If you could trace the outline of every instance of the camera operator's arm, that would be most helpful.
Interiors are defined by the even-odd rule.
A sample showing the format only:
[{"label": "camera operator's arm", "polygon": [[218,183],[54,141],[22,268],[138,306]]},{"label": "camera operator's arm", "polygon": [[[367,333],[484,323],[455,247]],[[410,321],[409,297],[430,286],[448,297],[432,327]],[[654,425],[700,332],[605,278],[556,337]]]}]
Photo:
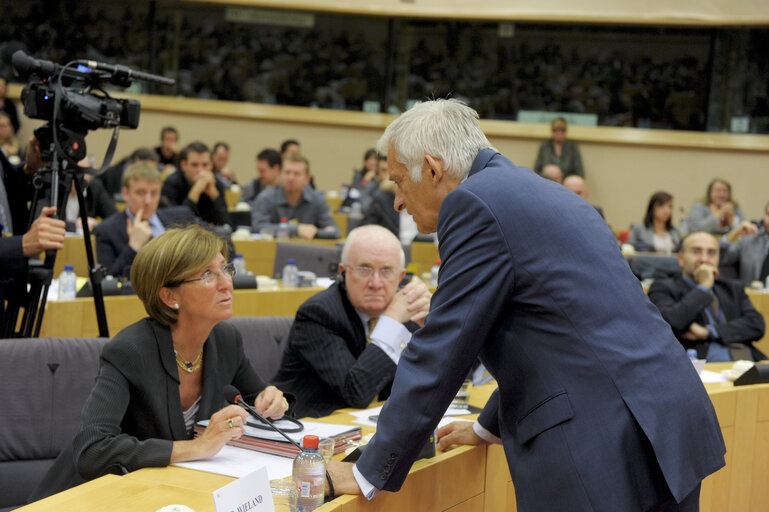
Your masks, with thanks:
[{"label": "camera operator's arm", "polygon": [[52,249],[62,249],[65,236],[65,223],[63,220],[52,218],[56,211],[56,207],[44,207],[39,217],[33,222],[29,231],[23,235],[22,240],[23,255],[28,258],[36,255],[45,250]]}]

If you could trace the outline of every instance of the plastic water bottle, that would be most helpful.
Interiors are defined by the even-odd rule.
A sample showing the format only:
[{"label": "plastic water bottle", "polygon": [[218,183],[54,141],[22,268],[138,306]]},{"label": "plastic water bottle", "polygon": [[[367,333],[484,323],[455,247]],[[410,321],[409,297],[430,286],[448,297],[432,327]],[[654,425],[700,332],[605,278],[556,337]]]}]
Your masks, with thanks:
[{"label": "plastic water bottle", "polygon": [[242,253],[237,253],[233,260],[233,264],[235,267],[236,275],[246,275],[247,273],[246,263],[243,257]]},{"label": "plastic water bottle", "polygon": [[297,512],[305,512],[312,511],[323,505],[326,466],[324,458],[318,452],[319,437],[314,435],[305,435],[302,442],[303,450],[294,460],[293,465],[292,477],[297,489]]},{"label": "plastic water bottle", "polygon": [[69,264],[66,264],[63,271],[58,278],[58,296],[59,300],[71,300],[76,298],[77,287],[76,284],[76,276],[73,265]]},{"label": "plastic water bottle", "polygon": [[437,259],[434,264],[431,268],[431,283],[430,281],[431,286],[437,286],[438,282],[438,277],[440,266],[441,260]]},{"label": "plastic water bottle", "polygon": [[289,226],[288,221],[286,217],[282,217],[277,229],[276,236],[277,239],[288,239],[290,236]]},{"label": "plastic water bottle", "polygon": [[299,283],[299,271],[294,259],[288,259],[287,264],[283,267],[282,274],[282,283],[284,288],[296,288]]}]

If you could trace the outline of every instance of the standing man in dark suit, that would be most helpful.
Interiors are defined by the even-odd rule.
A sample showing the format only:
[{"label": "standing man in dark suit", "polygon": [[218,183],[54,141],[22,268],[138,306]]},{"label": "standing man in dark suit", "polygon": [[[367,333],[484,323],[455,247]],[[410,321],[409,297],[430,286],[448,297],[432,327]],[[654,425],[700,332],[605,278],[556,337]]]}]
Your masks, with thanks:
[{"label": "standing man in dark suit", "polygon": [[765,326],[764,320],[751,303],[739,281],[718,279],[719,244],[711,234],[704,232],[696,232],[687,236],[678,255],[678,261],[682,268],[682,274],[671,278],[654,280],[649,290],[649,298],[659,309],[663,317],[671,326],[674,333],[684,347],[697,349],[697,357],[711,362],[729,361],[742,359],[753,360],[767,359],[765,355],[753,346],[753,342],[763,337]]},{"label": "standing man in dark suit", "polygon": [[437,231],[442,264],[429,316],[401,355],[390,395],[378,419],[377,432],[355,466],[333,462],[329,465],[336,489],[373,496],[380,490],[398,491],[414,460],[478,356],[500,385],[475,426],[445,429],[438,435],[454,442],[502,442],[514,485],[519,511],[647,511],[666,506],[697,511],[701,479],[723,466],[725,447],[713,406],[694,368],[620,254],[613,234],[592,206],[562,186],[514,164],[494,150],[480,128],[476,112],[455,99],[422,102],[390,124],[379,142],[379,152],[387,151],[391,179],[396,183],[395,209],[411,212],[422,234]]},{"label": "standing man in dark suit", "polygon": [[184,148],[179,157],[180,169],[175,172],[164,181],[162,187],[163,204],[169,206],[186,206],[191,210],[202,220],[212,225],[219,226],[227,223],[228,217],[224,186],[221,181],[217,180],[212,170],[211,154],[206,145],[201,142],[193,142]]},{"label": "standing man in dark suit", "polygon": [[126,209],[122,212],[115,213],[99,224],[95,229],[97,259],[106,269],[108,274],[117,277],[129,277],[132,263],[138,251],[148,243],[152,238],[157,236],[173,225],[184,225],[195,222],[195,217],[191,210],[185,206],[181,206],[158,209],[161,186],[161,176],[155,165],[146,161],[139,161],[128,166],[123,176],[123,189],[122,194],[126,202]]},{"label": "standing man in dark suit", "polygon": [[430,293],[422,282],[411,282],[398,292],[398,285],[405,275],[403,250],[398,239],[383,227],[371,225],[357,228],[350,232],[344,247],[339,268],[341,279],[326,290],[308,299],[298,310],[277,376],[272,382],[284,391],[294,393],[297,399],[294,411],[297,416],[325,416],[340,408],[348,407],[365,408],[378,396],[387,396],[401,352],[411,338],[411,333],[421,324],[429,309]]}]

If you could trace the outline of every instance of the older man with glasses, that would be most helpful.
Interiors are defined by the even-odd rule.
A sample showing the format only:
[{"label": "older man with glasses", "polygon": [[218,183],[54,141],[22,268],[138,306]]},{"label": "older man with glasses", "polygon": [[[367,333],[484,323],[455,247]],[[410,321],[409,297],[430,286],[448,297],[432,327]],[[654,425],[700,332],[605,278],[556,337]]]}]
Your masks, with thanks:
[{"label": "older man with glasses", "polygon": [[387,229],[374,225],[366,225],[351,231],[343,249],[337,282],[326,290],[308,299],[298,310],[278,374],[272,381],[278,388],[294,393],[297,399],[294,411],[297,416],[324,416],[340,408],[349,407],[364,408],[378,397],[386,399],[402,351],[411,339],[411,333],[421,325],[429,310],[431,294],[422,282],[411,282],[399,289],[399,284],[405,277],[405,257],[399,240]]}]

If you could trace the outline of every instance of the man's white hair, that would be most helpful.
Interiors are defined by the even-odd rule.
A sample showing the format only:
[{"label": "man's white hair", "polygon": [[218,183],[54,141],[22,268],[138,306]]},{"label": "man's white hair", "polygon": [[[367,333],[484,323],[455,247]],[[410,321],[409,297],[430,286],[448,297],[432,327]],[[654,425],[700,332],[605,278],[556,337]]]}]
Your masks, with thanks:
[{"label": "man's white hair", "polygon": [[352,248],[356,243],[358,238],[375,237],[388,242],[395,248],[397,248],[399,256],[400,269],[405,268],[405,254],[400,240],[389,230],[381,226],[374,224],[359,226],[348,233],[341,255],[341,261],[346,267],[351,264],[350,260]]},{"label": "man's white hair", "polygon": [[382,154],[387,154],[391,146],[394,150],[398,161],[409,170],[410,177],[413,182],[420,182],[425,155],[429,155],[443,162],[444,167],[451,176],[462,179],[467,175],[478,152],[487,148],[494,149],[480,128],[477,112],[458,99],[437,99],[420,103],[401,115],[387,127],[377,144],[378,151]]}]

